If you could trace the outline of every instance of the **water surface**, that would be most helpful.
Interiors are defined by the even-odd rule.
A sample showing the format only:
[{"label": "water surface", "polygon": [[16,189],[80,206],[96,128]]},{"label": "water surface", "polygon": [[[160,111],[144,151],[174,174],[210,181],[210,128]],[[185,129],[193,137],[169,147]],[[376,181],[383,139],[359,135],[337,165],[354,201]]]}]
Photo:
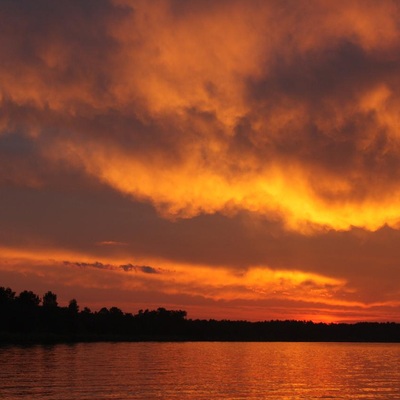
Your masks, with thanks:
[{"label": "water surface", "polygon": [[75,400],[96,399],[233,399],[400,399],[400,344],[322,343],[223,343],[219,342],[203,343],[153,343],[96,343],[64,345],[0,348],[0,398],[9,400],[20,399]]}]

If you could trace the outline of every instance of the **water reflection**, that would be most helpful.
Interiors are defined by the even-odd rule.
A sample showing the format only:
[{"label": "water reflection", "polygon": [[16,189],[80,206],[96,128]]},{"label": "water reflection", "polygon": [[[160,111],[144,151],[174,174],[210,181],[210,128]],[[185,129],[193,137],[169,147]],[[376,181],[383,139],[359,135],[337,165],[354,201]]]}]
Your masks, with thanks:
[{"label": "water reflection", "polygon": [[268,399],[400,399],[400,368],[398,364],[400,357],[400,345],[390,344],[310,343],[99,343],[89,344],[0,348],[0,398],[11,399],[78,399]]}]

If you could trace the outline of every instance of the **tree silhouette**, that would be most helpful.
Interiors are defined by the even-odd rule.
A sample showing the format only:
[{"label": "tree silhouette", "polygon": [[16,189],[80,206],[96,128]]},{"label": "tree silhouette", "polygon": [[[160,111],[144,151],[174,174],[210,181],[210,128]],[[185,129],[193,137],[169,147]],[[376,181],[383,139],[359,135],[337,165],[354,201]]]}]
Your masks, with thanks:
[{"label": "tree silhouette", "polygon": [[79,307],[76,299],[71,299],[73,300],[70,300],[68,307],[69,312],[73,314],[77,314],[79,311]]},{"label": "tree silhouette", "polygon": [[158,340],[169,341],[181,340],[202,341],[206,340],[223,341],[357,341],[384,342],[400,342],[400,323],[377,323],[335,324],[315,323],[311,321],[279,320],[258,322],[219,320],[195,320],[187,319],[186,310],[168,310],[162,307],[155,310],[139,310],[137,314],[124,313],[119,307],[102,308],[96,313],[85,307],[80,313],[77,301],[73,298],[66,307],[58,306],[56,293],[49,291],[44,294],[41,307],[40,298],[34,292],[25,290],[17,296],[10,288],[0,287],[0,341],[8,343],[18,341],[52,342],[85,340],[89,341],[110,340],[114,341],[127,340]]},{"label": "tree silhouette", "polygon": [[40,303],[40,299],[38,295],[37,295],[31,291],[24,290],[26,291],[21,292],[17,298],[16,299],[17,303],[21,306],[25,308],[33,308],[38,307]]},{"label": "tree silhouette", "polygon": [[57,299],[57,295],[50,291],[49,291],[45,293],[43,297],[43,307],[52,308],[56,308],[58,305]]},{"label": "tree silhouette", "polygon": [[11,304],[15,299],[15,292],[13,292],[10,288],[0,287],[0,307],[3,306],[7,306]]},{"label": "tree silhouette", "polygon": [[14,319],[14,315],[15,293],[10,288],[0,287],[0,325],[2,330],[11,330]]},{"label": "tree silhouette", "polygon": [[99,310],[98,314],[103,315],[108,315],[109,313],[109,312],[108,308],[104,307],[103,307]]},{"label": "tree silhouette", "polygon": [[39,296],[31,291],[24,290],[15,299],[15,308],[13,325],[16,330],[24,333],[33,332],[37,331],[39,322],[38,317],[40,300]]},{"label": "tree silhouette", "polygon": [[122,310],[117,307],[111,307],[109,311],[109,312],[111,315],[122,316],[123,314]]}]

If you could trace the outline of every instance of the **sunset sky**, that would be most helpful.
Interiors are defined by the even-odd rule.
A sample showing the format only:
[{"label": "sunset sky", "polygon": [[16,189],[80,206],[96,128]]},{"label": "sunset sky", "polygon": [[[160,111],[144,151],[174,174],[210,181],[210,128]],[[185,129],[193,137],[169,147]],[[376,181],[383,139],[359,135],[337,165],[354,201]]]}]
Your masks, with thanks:
[{"label": "sunset sky", "polygon": [[188,318],[245,319],[252,320],[293,319],[321,321],[400,321],[400,2],[387,0],[267,0],[0,0],[0,284],[18,292],[27,288],[41,295],[52,289],[62,306],[75,297],[81,307],[117,306],[127,312],[161,307],[188,310]]}]

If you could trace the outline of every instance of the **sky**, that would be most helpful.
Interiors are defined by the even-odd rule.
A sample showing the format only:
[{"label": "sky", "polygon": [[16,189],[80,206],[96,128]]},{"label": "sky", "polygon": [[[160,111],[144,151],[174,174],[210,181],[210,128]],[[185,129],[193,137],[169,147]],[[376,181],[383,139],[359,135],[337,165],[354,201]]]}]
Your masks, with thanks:
[{"label": "sky", "polygon": [[48,289],[56,293],[60,304],[65,306],[72,297],[93,310],[114,305],[127,312],[161,307],[187,310],[189,318],[242,319],[252,320],[291,319],[331,322],[400,321],[400,3],[393,0],[216,0],[0,0],[0,286],[10,287],[15,291],[32,290],[42,296]]}]

